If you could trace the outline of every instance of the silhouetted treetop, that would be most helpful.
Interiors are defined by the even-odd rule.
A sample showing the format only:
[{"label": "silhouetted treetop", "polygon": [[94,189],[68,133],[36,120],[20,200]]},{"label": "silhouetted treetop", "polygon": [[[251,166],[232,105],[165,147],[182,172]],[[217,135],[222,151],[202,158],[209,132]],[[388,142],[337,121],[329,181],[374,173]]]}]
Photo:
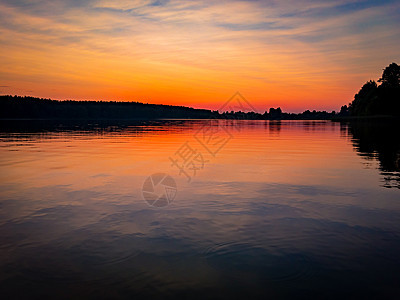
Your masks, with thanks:
[{"label": "silhouetted treetop", "polygon": [[379,82],[380,82],[382,87],[394,88],[399,87],[400,87],[400,66],[395,63],[391,63],[389,66],[384,69],[382,76],[378,81]]},{"label": "silhouetted treetop", "polygon": [[382,76],[377,82],[381,83],[379,87],[376,82],[372,80],[365,83],[357,94],[355,94],[354,99],[349,105],[349,111],[351,115],[356,116],[387,115],[396,116],[400,116],[400,67],[395,63],[393,63],[384,69]]}]

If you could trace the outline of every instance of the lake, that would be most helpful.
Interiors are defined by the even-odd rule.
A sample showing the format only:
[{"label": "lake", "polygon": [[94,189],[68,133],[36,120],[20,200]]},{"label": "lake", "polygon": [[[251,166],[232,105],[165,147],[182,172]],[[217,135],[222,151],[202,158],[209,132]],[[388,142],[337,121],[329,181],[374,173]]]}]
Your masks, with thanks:
[{"label": "lake", "polygon": [[399,124],[395,122],[267,121],[233,120],[163,120],[159,121],[94,122],[0,121],[0,291],[3,298],[151,298],[276,299],[299,298],[400,298],[400,159]]}]

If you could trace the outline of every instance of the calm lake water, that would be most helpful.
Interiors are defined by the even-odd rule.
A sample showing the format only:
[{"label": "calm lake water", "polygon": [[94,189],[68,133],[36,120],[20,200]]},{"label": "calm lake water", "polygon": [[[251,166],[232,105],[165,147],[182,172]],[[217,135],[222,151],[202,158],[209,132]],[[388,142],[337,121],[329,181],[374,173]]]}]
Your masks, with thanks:
[{"label": "calm lake water", "polygon": [[293,298],[400,298],[400,148],[398,124],[360,122],[349,124],[326,121],[245,121],[169,120],[123,123],[58,124],[41,121],[1,121],[0,133],[0,290],[2,298],[161,298],[270,299]]}]

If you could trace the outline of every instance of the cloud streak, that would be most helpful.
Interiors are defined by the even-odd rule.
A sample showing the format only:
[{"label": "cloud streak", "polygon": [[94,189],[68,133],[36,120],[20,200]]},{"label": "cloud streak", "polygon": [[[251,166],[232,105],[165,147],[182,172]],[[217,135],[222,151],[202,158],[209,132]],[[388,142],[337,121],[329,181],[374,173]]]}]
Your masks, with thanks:
[{"label": "cloud streak", "polygon": [[333,109],[348,101],[364,81],[379,76],[380,70],[392,61],[399,61],[400,33],[399,35],[400,5],[393,1],[248,1],[109,1],[101,0],[79,1],[12,1],[0,0],[0,41],[2,45],[0,80],[3,84],[37,91],[38,95],[47,97],[138,100],[145,99],[151,102],[213,107],[227,98],[238,89],[260,108],[277,104],[289,110],[298,110],[311,107]]}]

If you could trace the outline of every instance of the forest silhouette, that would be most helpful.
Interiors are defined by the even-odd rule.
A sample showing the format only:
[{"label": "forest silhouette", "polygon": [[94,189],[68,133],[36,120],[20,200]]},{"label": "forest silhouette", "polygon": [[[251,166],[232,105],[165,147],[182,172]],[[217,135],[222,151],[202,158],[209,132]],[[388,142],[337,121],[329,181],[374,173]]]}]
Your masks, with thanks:
[{"label": "forest silhouette", "polygon": [[[400,116],[400,66],[395,63],[392,63],[383,70],[382,77],[376,82],[372,80],[367,81],[361,88],[357,94],[355,94],[354,99],[348,106],[346,105],[341,108],[342,115],[359,116],[375,116],[379,115],[390,116]],[[380,83],[380,86],[376,83]]]},{"label": "forest silhouette", "polygon": [[63,101],[31,97],[27,96],[16,96],[6,95],[0,97],[0,118],[5,119],[41,119],[86,120],[136,120],[159,119],[239,119],[262,120],[301,119],[330,119],[336,116],[341,115],[334,111],[330,112],[325,111],[307,110],[299,114],[282,112],[281,108],[271,108],[262,114],[257,112],[251,111],[244,112],[240,111],[226,111],[220,112],[216,110],[198,109],[182,106],[178,106],[155,104],[151,104],[135,102],[99,101],[81,101],[67,100]]},{"label": "forest silhouette", "polygon": [[339,112],[315,111],[307,110],[301,113],[290,113],[282,112],[281,108],[271,108],[262,114],[257,112],[227,111],[220,112],[216,110],[198,109],[189,107],[135,102],[101,101],[81,101],[67,100],[63,101],[23,96],[16,96],[6,95],[0,96],[0,119],[50,119],[89,120],[130,120],[163,119],[247,119],[256,120],[309,119],[338,119],[352,117],[385,116],[400,116],[400,66],[392,62],[383,72],[382,77],[376,82],[372,80],[365,83],[349,105],[343,105]]}]

